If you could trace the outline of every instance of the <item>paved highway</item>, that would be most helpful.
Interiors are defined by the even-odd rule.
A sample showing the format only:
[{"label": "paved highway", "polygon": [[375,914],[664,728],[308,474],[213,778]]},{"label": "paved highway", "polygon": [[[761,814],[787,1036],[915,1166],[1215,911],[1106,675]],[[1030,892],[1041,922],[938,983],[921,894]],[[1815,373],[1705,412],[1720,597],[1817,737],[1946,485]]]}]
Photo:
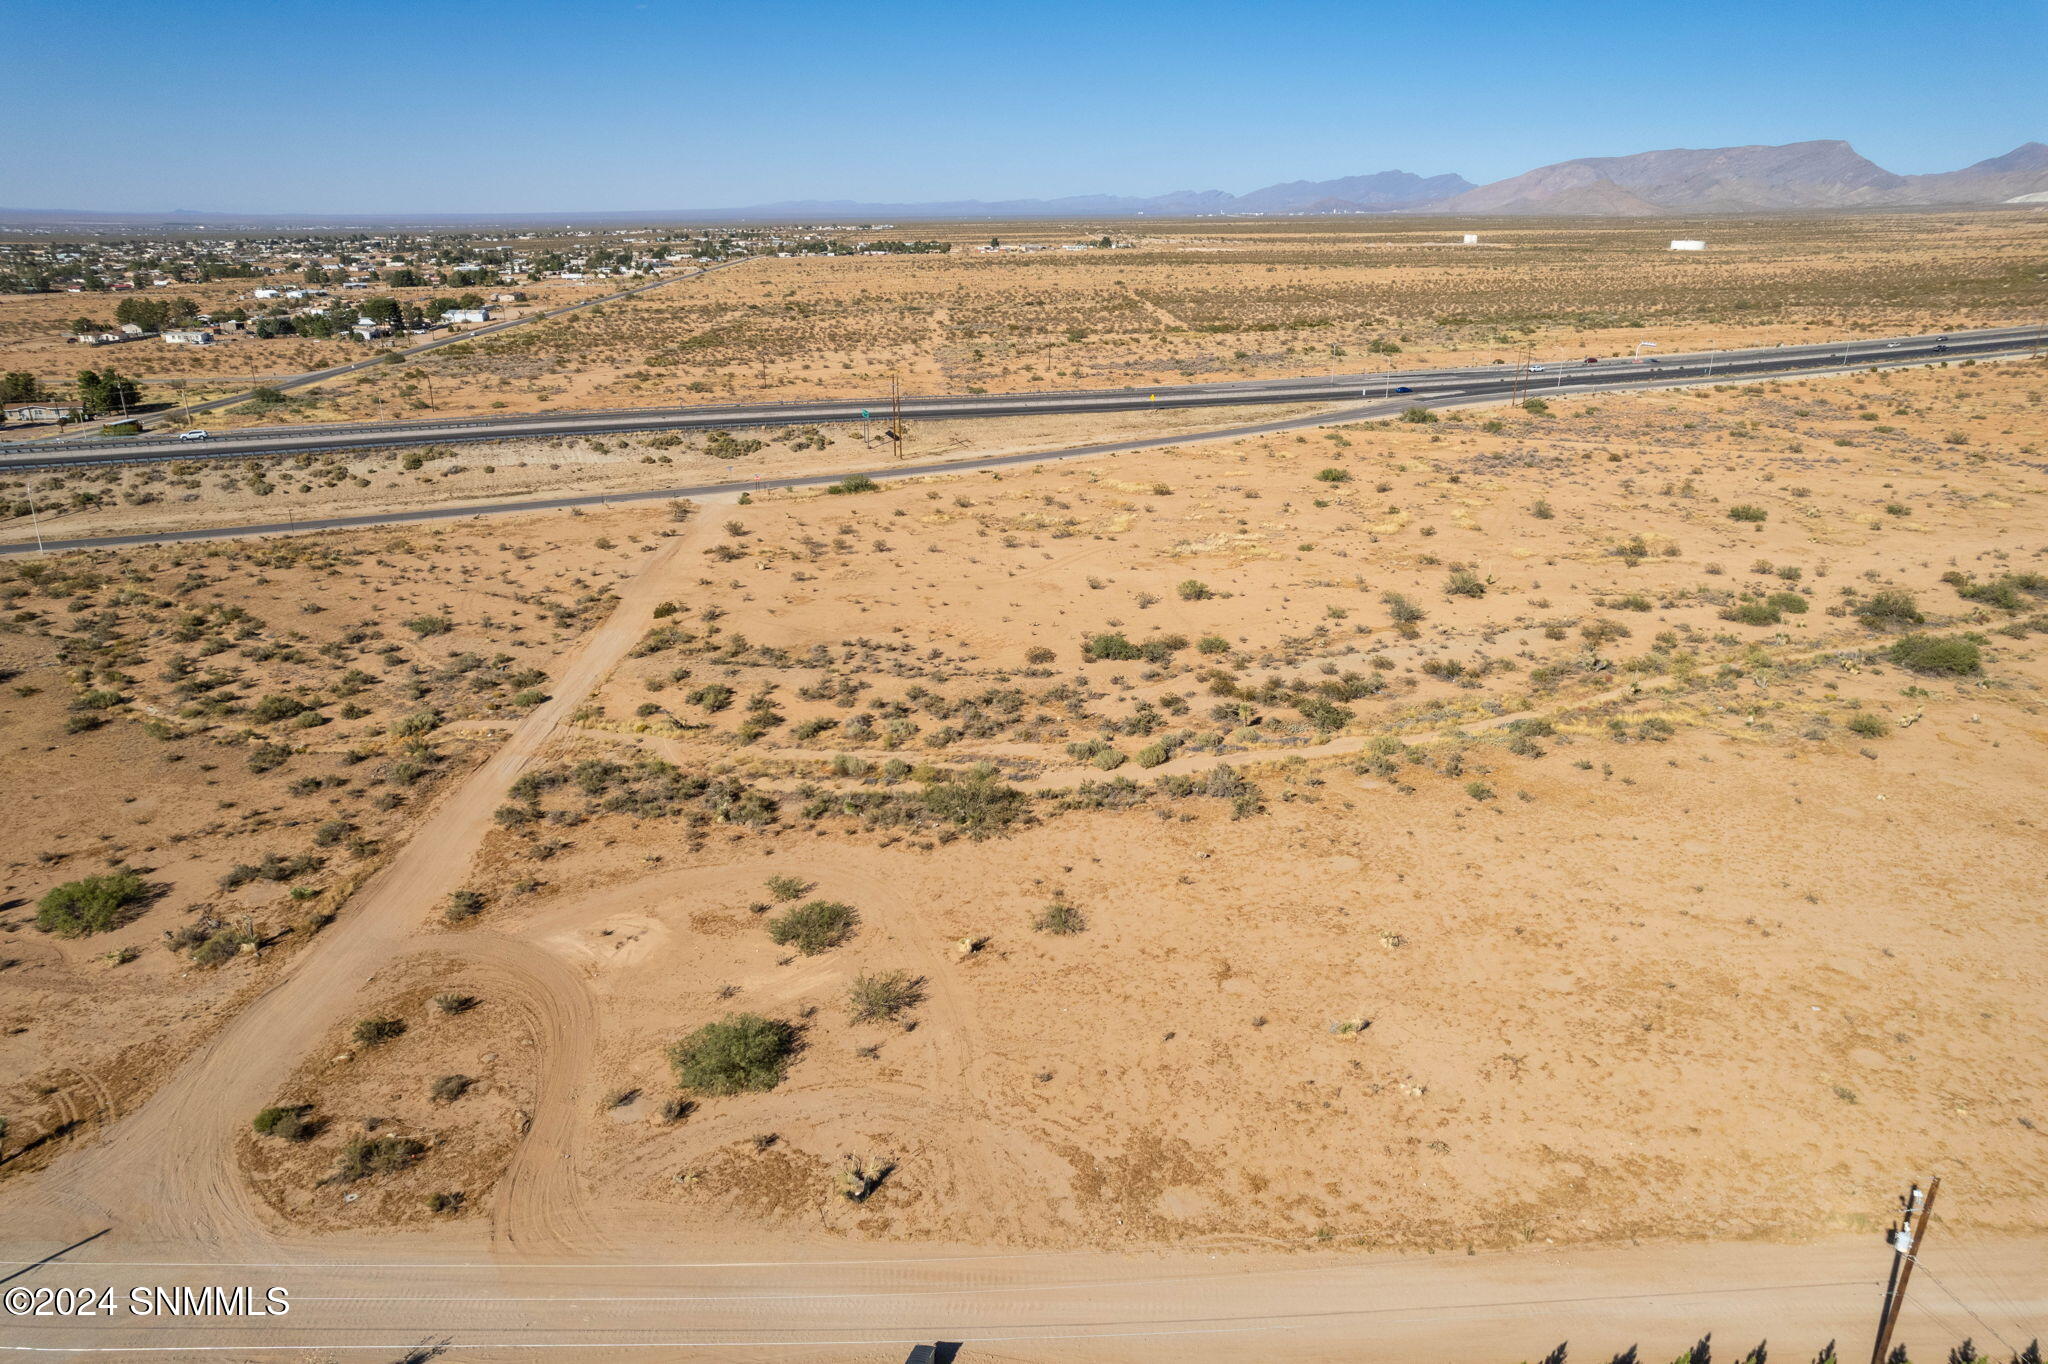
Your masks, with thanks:
[{"label": "paved highway", "polygon": [[[1480,405],[1505,398],[1678,387],[1724,378],[1748,380],[1787,370],[1787,350],[1767,350],[1678,357],[1657,364],[1620,362],[1552,367],[1520,376],[1492,367],[1379,376],[1378,384],[1362,385],[1360,380],[1280,380],[1241,385],[1183,386],[1181,406],[1205,405],[1197,398],[1214,391],[1214,404],[1324,402],[1384,393],[1377,401],[1218,429],[955,460],[879,466],[866,472],[879,480],[968,473],[1395,416],[1410,406],[1449,407]],[[0,543],[0,555],[104,549],[557,510],[619,502],[703,498],[830,485],[848,476],[844,471],[556,497],[495,502],[468,502],[398,511],[145,533]],[[1840,373],[1961,356],[2025,353],[2042,345],[2038,330],[2010,331],[1857,343],[1846,346],[1801,349],[1789,369],[1806,374]],[[1019,402],[1019,411],[1114,411],[1149,405],[1152,392],[1167,406],[1170,389],[1145,390],[1135,402],[1129,393],[926,400],[946,415],[967,415],[948,405]],[[1101,399],[1094,407],[1034,407],[1028,400],[1040,397],[1062,404],[1073,398]],[[1235,396],[1239,388],[1257,391],[1257,399]]]},{"label": "paved highway", "polygon": [[[1412,371],[1159,386],[1131,389],[922,397],[903,402],[905,418],[928,420],[1407,397],[1419,402],[1455,391],[1467,402],[1561,387],[1639,387],[1647,383],[1915,363],[2040,350],[2048,336],[2042,327],[2028,327],[1667,356],[1639,361],[1609,358],[1596,364],[1547,362],[1529,371],[1506,364]],[[864,411],[886,416],[886,399],[859,399],[622,409],[370,424],[249,428],[195,441],[150,437],[0,444],[0,470],[205,458],[224,458],[484,441],[859,421]],[[483,334],[472,332],[431,344],[447,344]]]}]

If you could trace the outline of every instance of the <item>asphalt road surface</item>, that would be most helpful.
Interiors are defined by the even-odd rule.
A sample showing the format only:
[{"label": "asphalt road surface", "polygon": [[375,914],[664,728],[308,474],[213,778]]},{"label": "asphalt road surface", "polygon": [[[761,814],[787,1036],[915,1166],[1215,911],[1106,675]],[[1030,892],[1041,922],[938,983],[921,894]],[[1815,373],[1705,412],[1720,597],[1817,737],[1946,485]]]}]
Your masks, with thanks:
[{"label": "asphalt road surface", "polygon": [[[1824,374],[1976,356],[2024,354],[2040,344],[2040,331],[2012,329],[2002,331],[1801,348],[1679,356],[1654,364],[1621,361],[1551,367],[1518,376],[1495,367],[1385,375],[1377,381],[1281,380],[1149,390],[1135,403],[1128,394],[1025,395],[1002,398],[925,400],[947,416],[991,415],[957,410],[966,403],[1018,404],[1017,411],[1070,410],[1031,404],[1075,402],[1075,410],[1131,410],[1158,394],[1159,405],[1260,404],[1350,400],[1351,405],[1320,408],[1313,413],[1217,429],[951,461],[883,465],[867,472],[878,480],[976,472],[1390,417],[1412,406],[1447,407],[1483,405],[1520,396],[1575,396],[1594,391],[1634,391],[1720,380],[1747,381],[1782,372]],[[646,490],[485,503],[471,502],[411,510],[148,533],[0,543],[0,556],[220,539],[557,510],[632,501],[708,498],[834,484],[846,473],[733,480]],[[190,442],[181,455],[202,444],[217,455],[224,443]],[[1392,395],[1359,405],[1361,394]],[[1237,396],[1239,389],[1258,393],[1255,398]],[[628,414],[595,414],[602,420]],[[1176,404],[1168,394],[1186,395]]]},{"label": "asphalt road surface", "polygon": [[[2048,329],[2033,327],[1706,353],[1542,365],[1536,373],[1508,364],[1397,372],[1175,385],[1113,390],[919,397],[903,400],[905,419],[928,420],[1376,399],[1421,401],[1455,391],[1465,400],[1538,395],[1555,388],[1630,388],[1661,380],[1728,378],[1916,363],[2028,352],[2048,343]],[[197,440],[150,436],[0,444],[0,470],[266,455],[485,441],[858,421],[873,413],[879,430],[890,410],[886,398],[778,403],[722,404],[406,422],[241,429]],[[489,328],[430,344],[476,338]]]}]

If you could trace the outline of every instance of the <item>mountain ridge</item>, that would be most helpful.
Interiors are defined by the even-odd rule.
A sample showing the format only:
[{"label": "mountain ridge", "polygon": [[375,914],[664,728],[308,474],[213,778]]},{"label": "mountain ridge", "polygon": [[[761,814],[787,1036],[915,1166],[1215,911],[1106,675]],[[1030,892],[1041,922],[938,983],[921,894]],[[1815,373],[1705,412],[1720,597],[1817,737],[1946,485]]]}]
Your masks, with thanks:
[{"label": "mountain ridge", "polygon": [[226,227],[231,224],[292,225],[423,225],[678,222],[831,221],[1428,213],[1485,216],[1573,216],[1642,217],[1706,213],[2034,203],[2048,191],[2048,145],[2036,140],[1954,171],[1899,176],[1870,161],[1841,139],[1821,139],[1787,144],[1651,151],[1619,156],[1571,158],[1478,186],[1453,173],[1423,176],[1402,170],[1270,184],[1238,196],[1222,190],[1179,190],[1152,196],[1087,194],[1050,198],[916,202],[798,199],[720,209],[554,213],[448,214],[243,214],[177,210],[166,213],[105,213],[88,210],[0,209],[0,222],[20,226]]}]

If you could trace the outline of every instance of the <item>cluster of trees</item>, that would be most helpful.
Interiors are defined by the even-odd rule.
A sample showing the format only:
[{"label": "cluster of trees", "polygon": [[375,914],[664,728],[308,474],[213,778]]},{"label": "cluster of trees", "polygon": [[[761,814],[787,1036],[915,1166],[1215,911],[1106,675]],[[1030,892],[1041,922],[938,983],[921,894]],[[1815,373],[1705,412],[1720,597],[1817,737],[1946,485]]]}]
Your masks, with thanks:
[{"label": "cluster of trees", "polygon": [[133,381],[123,377],[110,367],[102,371],[82,370],[78,377],[79,400],[87,417],[97,416],[116,410],[126,412],[138,406],[140,401],[139,389]]},{"label": "cluster of trees", "polygon": [[0,400],[10,404],[41,401],[46,395],[38,379],[31,372],[11,371],[0,376]]},{"label": "cluster of trees", "polygon": [[160,331],[166,328],[195,320],[201,310],[194,300],[184,295],[166,299],[138,297],[123,298],[115,307],[116,324],[134,324],[148,331]]},{"label": "cluster of trees", "polygon": [[911,241],[885,240],[855,244],[843,241],[808,241],[797,244],[796,251],[801,254],[851,255],[866,252],[881,252],[896,254],[948,253],[952,249],[949,243],[924,240]]}]

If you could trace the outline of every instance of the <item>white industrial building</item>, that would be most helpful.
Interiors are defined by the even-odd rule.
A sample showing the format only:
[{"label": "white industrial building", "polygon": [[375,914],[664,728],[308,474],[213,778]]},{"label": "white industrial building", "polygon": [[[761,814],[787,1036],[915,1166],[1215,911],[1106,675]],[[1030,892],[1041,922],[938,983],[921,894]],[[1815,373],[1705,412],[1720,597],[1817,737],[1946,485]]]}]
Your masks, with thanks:
[{"label": "white industrial building", "polygon": [[1703,240],[1679,239],[1670,241],[1669,249],[1673,251],[1702,251],[1706,249],[1706,244]]}]

